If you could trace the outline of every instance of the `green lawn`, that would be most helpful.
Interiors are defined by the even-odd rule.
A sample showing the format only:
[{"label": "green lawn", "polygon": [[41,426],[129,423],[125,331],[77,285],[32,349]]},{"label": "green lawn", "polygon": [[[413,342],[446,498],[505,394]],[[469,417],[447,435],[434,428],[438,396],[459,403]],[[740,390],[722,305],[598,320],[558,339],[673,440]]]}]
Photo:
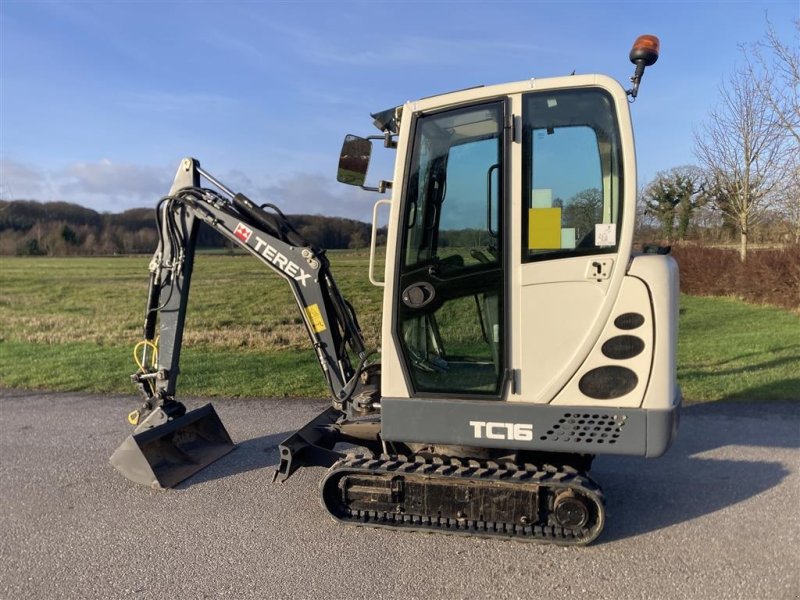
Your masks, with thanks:
[{"label": "green lawn", "polygon": [[725,399],[742,400],[800,399],[800,315],[776,308],[752,306],[731,298],[714,298],[683,296],[681,300],[681,312],[678,357],[678,376],[685,397],[692,402]]},{"label": "green lawn", "polygon": [[[0,386],[71,391],[130,392],[135,390],[127,376],[136,370],[131,349],[141,339],[147,288],[149,256],[127,256],[103,258],[1,258],[0,278]],[[212,253],[198,255],[195,265],[181,362],[180,393],[185,395],[262,397],[273,396],[325,397],[329,394],[287,283],[247,255],[230,256]],[[382,291],[366,282],[366,252],[330,252],[338,286],[355,307],[369,347],[378,347]]]},{"label": "green lawn", "polygon": [[[134,344],[140,340],[147,286],[147,256],[107,258],[1,258],[0,273],[0,386],[94,392],[132,392],[127,375],[135,370],[131,354]],[[328,394],[287,284],[250,257],[212,254],[198,256],[186,326],[180,392],[188,395],[261,397],[272,396],[324,397]],[[708,401],[724,399],[800,399],[800,315],[777,309],[750,306],[733,299],[682,297],[679,349],[679,378],[687,401]],[[379,346],[381,291],[366,281],[367,257],[366,252],[329,252],[338,285],[354,305],[370,348]]]}]

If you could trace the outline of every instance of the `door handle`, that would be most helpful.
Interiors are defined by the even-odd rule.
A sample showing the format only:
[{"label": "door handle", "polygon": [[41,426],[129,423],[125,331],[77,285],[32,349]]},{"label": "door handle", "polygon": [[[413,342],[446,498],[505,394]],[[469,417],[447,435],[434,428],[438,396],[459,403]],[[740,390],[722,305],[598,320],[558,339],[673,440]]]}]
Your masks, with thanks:
[{"label": "door handle", "polygon": [[586,278],[598,281],[609,279],[612,273],[613,259],[609,258],[594,258],[588,263],[586,273]]}]

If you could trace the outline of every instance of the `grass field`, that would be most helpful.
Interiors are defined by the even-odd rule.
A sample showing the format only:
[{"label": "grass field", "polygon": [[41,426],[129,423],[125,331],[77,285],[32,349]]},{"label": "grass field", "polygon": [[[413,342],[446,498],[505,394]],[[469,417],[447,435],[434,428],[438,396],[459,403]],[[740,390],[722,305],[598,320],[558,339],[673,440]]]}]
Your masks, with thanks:
[{"label": "grass field", "polygon": [[[95,392],[129,392],[133,389],[126,375],[133,373],[132,347],[140,339],[147,285],[148,256],[104,258],[3,258],[0,274],[0,386]],[[183,395],[263,397],[270,396],[322,397],[328,395],[288,285],[249,257],[215,255],[199,255],[193,278],[179,388]],[[784,310],[747,305],[734,299],[683,297],[679,349],[679,378],[687,401],[709,401],[723,399],[800,399],[800,316]],[[365,252],[330,252],[333,270],[343,294],[354,304],[370,348],[379,346],[381,291],[366,280],[367,258]]]},{"label": "grass field", "polygon": [[693,402],[725,399],[740,400],[800,399],[800,315],[774,307],[756,307],[732,298],[719,298],[682,296],[678,356],[678,377],[685,397]]}]

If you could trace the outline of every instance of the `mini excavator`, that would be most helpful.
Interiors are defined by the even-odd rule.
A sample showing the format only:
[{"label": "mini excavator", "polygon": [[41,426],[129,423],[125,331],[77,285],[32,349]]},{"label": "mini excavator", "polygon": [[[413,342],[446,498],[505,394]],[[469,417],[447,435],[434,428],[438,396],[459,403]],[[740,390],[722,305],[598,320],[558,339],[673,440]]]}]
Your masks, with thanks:
[{"label": "mini excavator", "polygon": [[[175,397],[182,338],[199,223],[204,223],[288,282],[331,395],[331,406],[280,444],[276,480],[283,481],[304,465],[328,467],[320,486],[322,504],[336,521],[357,525],[574,545],[587,545],[599,536],[605,521],[603,493],[588,472],[595,455],[661,456],[676,434],[681,395],[676,379],[678,276],[675,260],[663,252],[634,253],[633,238],[637,189],[634,144],[629,105],[636,97],[644,70],[658,59],[659,40],[649,35],[638,37],[629,56],[636,66],[630,90],[604,75],[576,75],[473,88],[413,101],[373,114],[377,136],[346,136],[339,162],[338,181],[391,195],[375,204],[368,279],[384,289],[380,356],[366,347],[355,311],[338,289],[325,252],[303,237],[276,205],[258,204],[226,187],[192,158],[182,160],[171,190],[156,208],[160,240],[152,261],[139,371],[132,376],[145,401],[127,417],[134,430],[110,460],[129,480],[155,487],[171,487],[228,453],[235,446],[212,405],[189,412]],[[365,186],[374,139],[396,152],[393,180]],[[377,215],[382,206],[389,214],[384,276],[375,275]]]}]

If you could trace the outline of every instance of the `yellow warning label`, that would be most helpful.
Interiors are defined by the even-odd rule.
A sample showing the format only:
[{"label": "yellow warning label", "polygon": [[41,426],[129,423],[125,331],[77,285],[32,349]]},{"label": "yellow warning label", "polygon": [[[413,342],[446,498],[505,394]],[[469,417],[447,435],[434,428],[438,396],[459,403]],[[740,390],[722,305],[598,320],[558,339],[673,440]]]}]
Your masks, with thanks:
[{"label": "yellow warning label", "polygon": [[305,307],[305,312],[308,319],[314,332],[319,333],[325,331],[327,328],[317,304],[312,304],[312,305]]}]

